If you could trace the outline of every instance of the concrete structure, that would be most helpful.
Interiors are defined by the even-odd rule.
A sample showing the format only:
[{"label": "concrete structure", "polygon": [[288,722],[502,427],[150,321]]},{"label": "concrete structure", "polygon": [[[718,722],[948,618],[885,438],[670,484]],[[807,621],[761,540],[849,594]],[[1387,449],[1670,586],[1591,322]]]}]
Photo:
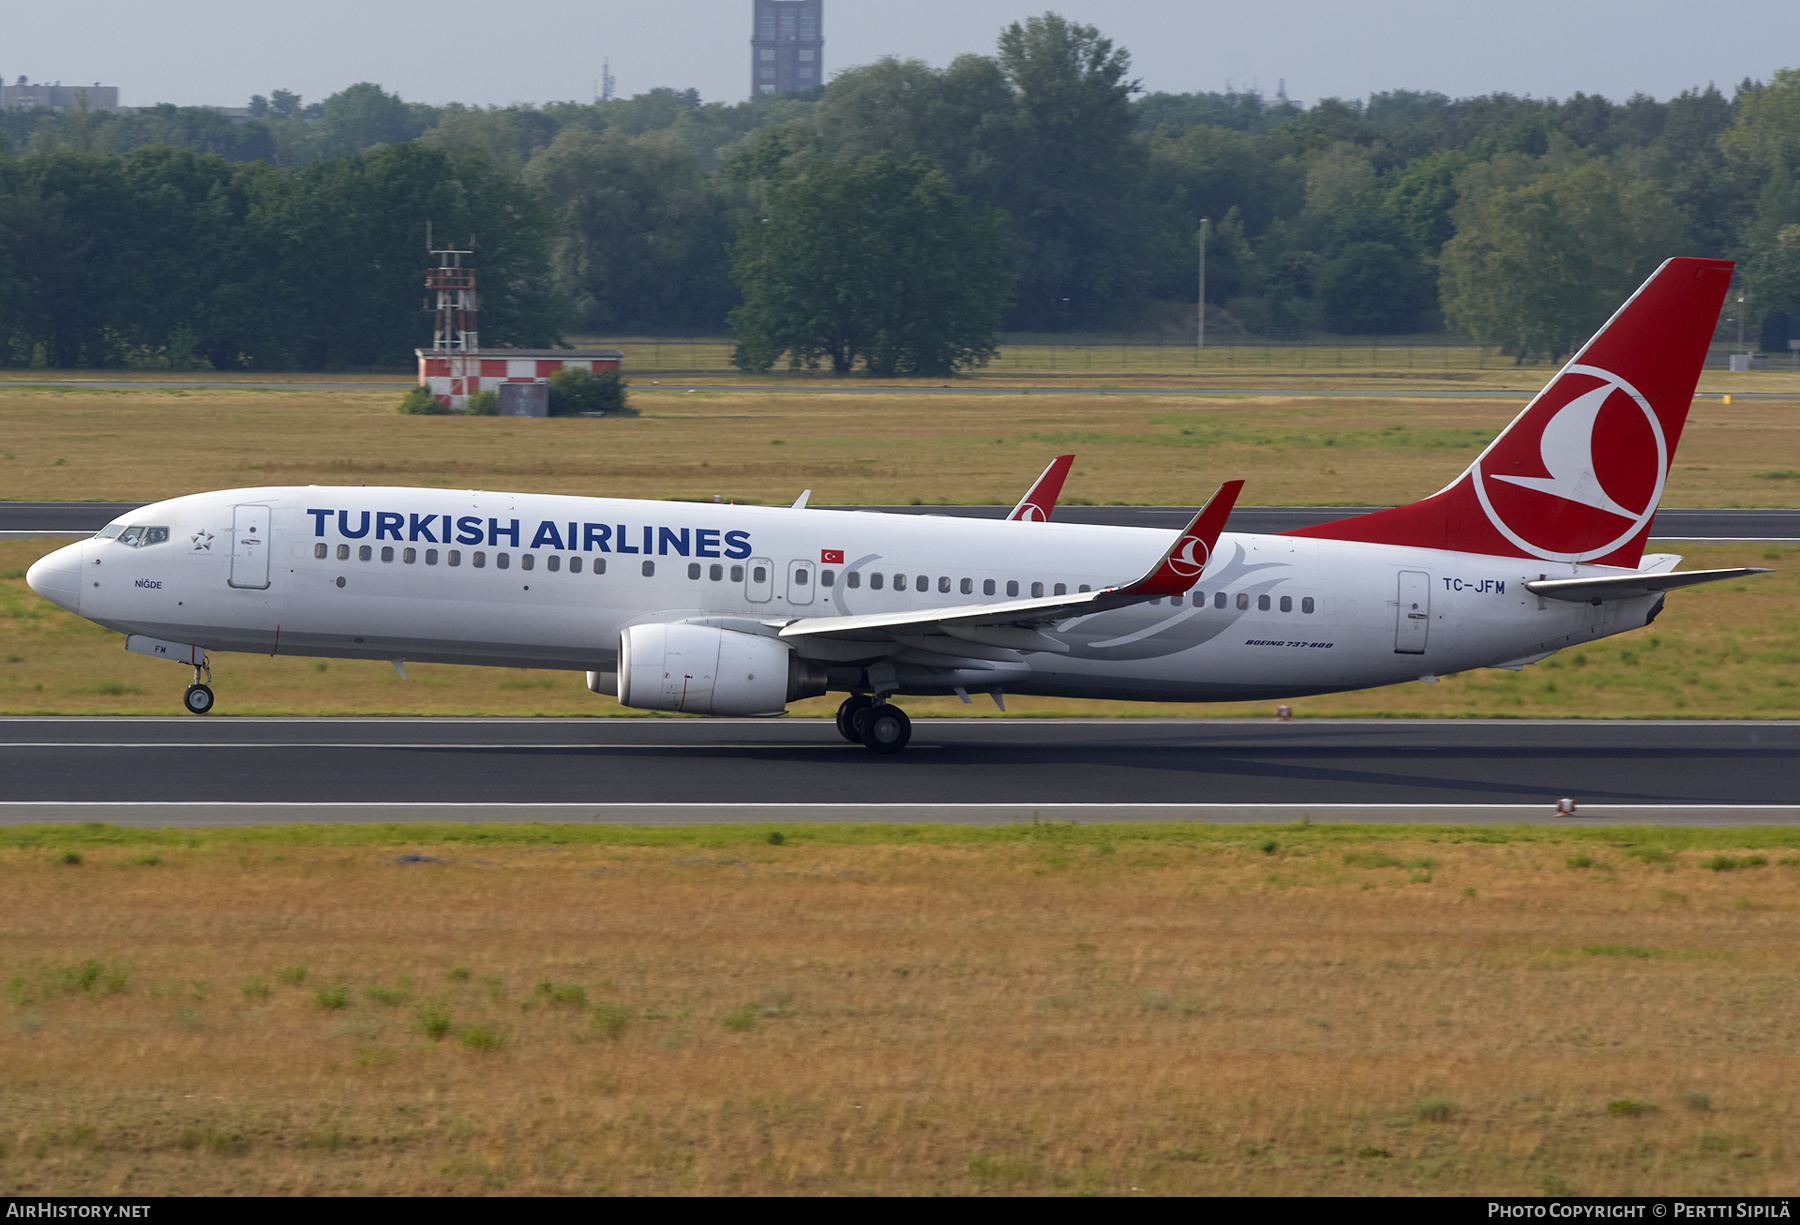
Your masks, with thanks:
[{"label": "concrete structure", "polygon": [[811,88],[823,83],[822,0],[754,0],[752,47],[752,96],[764,96]]},{"label": "concrete structure", "polygon": [[25,76],[20,76],[13,85],[0,85],[0,109],[45,109],[65,113],[75,113],[85,105],[87,112],[120,112],[118,88],[95,83],[91,85],[31,84]]}]

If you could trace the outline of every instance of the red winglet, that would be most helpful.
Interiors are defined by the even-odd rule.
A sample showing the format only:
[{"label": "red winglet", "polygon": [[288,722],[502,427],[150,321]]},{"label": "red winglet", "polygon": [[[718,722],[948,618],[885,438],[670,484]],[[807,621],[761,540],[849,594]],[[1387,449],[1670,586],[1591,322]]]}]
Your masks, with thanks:
[{"label": "red winglet", "polygon": [[1152,598],[1186,593],[1200,579],[1244,483],[1241,479],[1223,483],[1202,508],[1153,569],[1134,583],[1114,589],[1118,594]]},{"label": "red winglet", "polygon": [[1049,520],[1074,459],[1074,455],[1062,455],[1054,459],[1007,517],[1008,521],[1044,522]]}]

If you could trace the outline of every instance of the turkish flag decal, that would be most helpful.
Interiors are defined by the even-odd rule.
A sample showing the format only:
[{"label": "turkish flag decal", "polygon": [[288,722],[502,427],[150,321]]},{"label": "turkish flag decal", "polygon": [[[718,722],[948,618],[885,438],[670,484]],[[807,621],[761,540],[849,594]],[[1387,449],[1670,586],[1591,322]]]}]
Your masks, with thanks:
[{"label": "turkish flag decal", "polygon": [[821,564],[843,564],[845,559],[844,551],[840,549],[821,549]]}]

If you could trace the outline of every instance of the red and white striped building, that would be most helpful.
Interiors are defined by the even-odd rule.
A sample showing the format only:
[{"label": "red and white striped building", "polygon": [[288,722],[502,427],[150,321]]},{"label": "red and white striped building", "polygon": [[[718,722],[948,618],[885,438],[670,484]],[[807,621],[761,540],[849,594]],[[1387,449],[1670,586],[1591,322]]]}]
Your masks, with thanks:
[{"label": "red and white striped building", "polygon": [[462,412],[469,396],[484,390],[496,390],[505,382],[546,383],[551,375],[564,368],[584,369],[596,374],[621,367],[622,351],[597,347],[593,349],[509,349],[473,352],[415,349],[419,364],[418,382],[449,408]]}]

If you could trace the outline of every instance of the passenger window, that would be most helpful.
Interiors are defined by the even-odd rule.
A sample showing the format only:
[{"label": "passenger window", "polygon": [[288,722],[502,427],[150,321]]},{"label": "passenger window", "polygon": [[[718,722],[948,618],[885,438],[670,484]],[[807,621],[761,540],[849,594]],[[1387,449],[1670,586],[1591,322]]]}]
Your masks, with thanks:
[{"label": "passenger window", "polygon": [[714,563],[709,568],[708,578],[712,581],[717,582],[722,580],[724,572],[722,564]]},{"label": "passenger window", "polygon": [[439,560],[439,552],[435,549],[427,549],[425,553],[425,564],[429,566],[434,566],[438,564]]},{"label": "passenger window", "polygon": [[1063,583],[1056,583],[1053,589],[1053,595],[1062,596],[1067,594],[1067,586]]},{"label": "passenger window", "polygon": [[358,553],[359,560],[366,562],[372,560],[373,552],[371,546],[367,545],[359,546]]},{"label": "passenger window", "polygon": [[792,573],[792,580],[796,586],[805,586],[808,582],[808,571],[804,568],[797,568]]},{"label": "passenger window", "polygon": [[1009,580],[1006,585],[1006,593],[1008,597],[1017,597],[1019,594],[1020,586],[1017,580]]},{"label": "passenger window", "polygon": [[583,571],[584,563],[584,559],[579,556],[573,556],[569,558],[568,567],[569,572],[573,574],[578,574]]},{"label": "passenger window", "polygon": [[1236,608],[1239,610],[1247,610],[1249,607],[1249,593],[1239,592],[1236,598]]},{"label": "passenger window", "polygon": [[731,582],[736,583],[743,581],[744,574],[742,566],[731,566],[729,576]]},{"label": "passenger window", "polygon": [[973,579],[965,577],[960,580],[959,589],[960,594],[969,595],[973,593]]},{"label": "passenger window", "polygon": [[417,550],[412,547],[405,547],[402,552],[402,559],[405,564],[415,564],[417,559]]},{"label": "passenger window", "polygon": [[1163,602],[1161,597],[1157,597],[1148,601],[1149,604],[1153,606],[1161,606],[1162,602]]},{"label": "passenger window", "polygon": [[486,564],[486,554],[482,551],[473,551],[471,560],[473,568],[485,568]]},{"label": "passenger window", "polygon": [[1271,600],[1270,596],[1266,594],[1258,595],[1257,602],[1258,611],[1266,611],[1270,610],[1271,604]]},{"label": "passenger window", "polygon": [[521,569],[527,571],[534,569],[535,559],[535,555],[529,553],[521,555],[520,564]]},{"label": "passenger window", "polygon": [[903,573],[896,573],[893,577],[893,589],[897,591],[902,591],[907,589],[908,585],[908,577]]},{"label": "passenger window", "polygon": [[845,579],[847,587],[853,589],[858,589],[861,585],[861,573],[857,571],[850,571],[846,573]]},{"label": "passenger window", "polygon": [[314,548],[314,555],[315,559],[326,559],[328,555],[328,546],[323,543],[317,543]]},{"label": "passenger window", "polygon": [[[751,577],[751,582],[760,584],[768,581],[768,570],[763,566],[758,565],[752,568]],[[647,569],[646,574],[651,573]]]},{"label": "passenger window", "polygon": [[1170,597],[1171,606],[1179,607],[1183,605],[1185,598],[1183,594],[1176,594]]},{"label": "passenger window", "polygon": [[1280,612],[1289,613],[1293,611],[1293,602],[1292,597],[1283,595],[1279,602]]},{"label": "passenger window", "polygon": [[1315,602],[1313,597],[1304,597],[1301,602],[1301,610],[1303,614],[1312,614],[1315,610]]},{"label": "passenger window", "polygon": [[992,579],[984,579],[982,589],[984,595],[991,596],[996,593],[996,582]]},{"label": "passenger window", "polygon": [[869,579],[869,585],[872,590],[881,590],[884,585],[884,575],[880,572],[871,572]]},{"label": "passenger window", "polygon": [[687,573],[690,580],[699,580],[702,572],[702,567],[700,563],[692,562],[687,566]]},{"label": "passenger window", "polygon": [[1227,606],[1227,593],[1223,591],[1215,592],[1214,601],[1214,608],[1224,610]]},{"label": "passenger window", "polygon": [[510,554],[502,552],[495,555],[495,568],[503,570],[510,568]]},{"label": "passenger window", "polygon": [[394,550],[392,546],[383,546],[381,550],[381,560],[385,563],[390,563],[394,560],[395,556]]},{"label": "passenger window", "polygon": [[603,557],[598,557],[593,560],[593,573],[597,575],[602,575],[606,572],[607,566],[607,560]]},{"label": "passenger window", "polygon": [[556,555],[549,555],[546,560],[546,567],[549,572],[558,572],[561,567],[561,558]]},{"label": "passenger window", "polygon": [[830,588],[834,586],[836,575],[835,571],[827,569],[820,570],[820,586],[826,588]]},{"label": "passenger window", "polygon": [[460,567],[462,556],[460,550],[449,550],[447,553],[447,564],[451,567]]},{"label": "passenger window", "polygon": [[1044,584],[1040,581],[1031,583],[1031,594],[1033,598],[1041,598],[1044,594]]},{"label": "passenger window", "polygon": [[1081,584],[1078,588],[1078,592],[1085,593],[1092,591],[1090,585],[1086,584]]},{"label": "passenger window", "polygon": [[940,576],[937,581],[937,589],[939,593],[949,593],[951,589],[951,579],[947,576]]},{"label": "passenger window", "polygon": [[1195,608],[1204,608],[1206,604],[1206,597],[1203,591],[1195,590],[1190,593]]},{"label": "passenger window", "polygon": [[350,547],[346,544],[338,544],[336,551],[337,560],[347,560],[350,555]]},{"label": "passenger window", "polygon": [[648,560],[644,560],[641,566],[641,572],[644,577],[650,577],[654,576],[655,570],[655,562]]}]

